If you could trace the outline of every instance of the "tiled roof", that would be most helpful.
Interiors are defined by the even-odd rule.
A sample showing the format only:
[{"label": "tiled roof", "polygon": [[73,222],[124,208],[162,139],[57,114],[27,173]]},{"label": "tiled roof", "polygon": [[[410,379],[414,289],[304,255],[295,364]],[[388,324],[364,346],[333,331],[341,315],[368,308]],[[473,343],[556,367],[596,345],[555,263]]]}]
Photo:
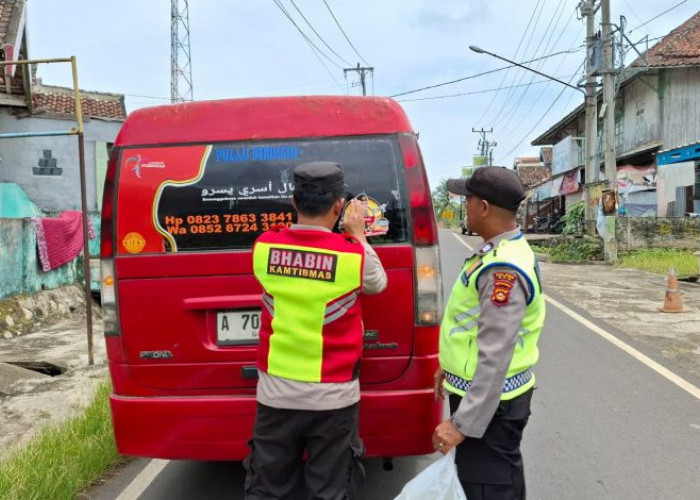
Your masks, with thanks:
[{"label": "tiled roof", "polygon": [[[650,66],[687,66],[700,65],[700,11],[699,11],[684,23],[672,31],[648,51],[646,55]],[[632,66],[647,66],[642,58],[637,58],[632,64]]]},{"label": "tiled roof", "polygon": [[516,170],[523,184],[527,187],[531,187],[539,184],[545,181],[551,177],[551,173],[549,167],[539,166],[518,166]]},{"label": "tiled roof", "polygon": [[513,161],[514,161],[514,166],[518,167],[516,166],[523,164],[539,164],[540,160],[538,157],[515,157]]},{"label": "tiled roof", "polygon": [[[33,90],[33,105],[35,114],[47,113],[73,116],[75,102],[72,89],[68,88],[38,85],[34,85]],[[82,110],[85,117],[106,119],[125,120],[126,114],[123,95],[82,91],[81,95]],[[23,10],[17,7],[24,7],[24,2],[17,0],[0,0],[0,44],[7,42],[6,37],[8,32],[11,28],[12,21],[17,22]],[[24,72],[19,67],[11,81],[11,94],[19,96],[25,96],[24,79]],[[0,94],[7,94],[4,71],[0,68]],[[32,79],[34,83],[36,67],[32,71]],[[23,58],[27,58],[27,54],[20,54]],[[14,49],[19,50],[19,46]]]},{"label": "tiled roof", "polygon": [[[37,115],[42,112],[74,116],[75,112],[75,101],[72,88],[37,85],[34,90],[34,111]],[[82,113],[86,117],[121,120],[126,119],[126,114],[123,95],[92,92],[81,92]]]}]

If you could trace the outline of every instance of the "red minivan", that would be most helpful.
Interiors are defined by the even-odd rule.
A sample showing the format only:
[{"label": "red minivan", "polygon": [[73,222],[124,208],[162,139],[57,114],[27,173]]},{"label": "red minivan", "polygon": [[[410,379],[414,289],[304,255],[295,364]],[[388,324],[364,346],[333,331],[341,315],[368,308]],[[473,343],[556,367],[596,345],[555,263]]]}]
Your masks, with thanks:
[{"label": "red minivan", "polygon": [[291,225],[297,218],[291,204],[293,167],[306,161],[334,161],[344,167],[349,197],[361,194],[373,202],[381,232],[369,238],[386,269],[389,283],[383,294],[363,297],[365,335],[360,377],[362,389],[360,431],[369,456],[389,457],[433,453],[431,435],[442,415],[442,405],[434,401],[432,383],[437,361],[438,331],[443,305],[437,232],[430,192],[415,133],[401,107],[389,98],[320,96],[237,99],[176,104],[137,110],[129,115],[117,138],[108,166],[103,201],[101,255],[103,312],[108,359],[113,388],[110,400],[116,441],[121,454],[172,459],[241,460],[247,455],[255,412],[256,350],[262,291],[252,273],[251,246],[258,235],[278,224]]}]

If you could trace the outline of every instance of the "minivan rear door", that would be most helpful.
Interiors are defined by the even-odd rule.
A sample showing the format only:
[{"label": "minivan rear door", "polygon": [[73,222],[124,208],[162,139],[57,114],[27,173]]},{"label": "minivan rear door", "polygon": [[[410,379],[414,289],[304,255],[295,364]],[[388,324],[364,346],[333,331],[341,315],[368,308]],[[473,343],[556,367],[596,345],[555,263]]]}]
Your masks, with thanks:
[{"label": "minivan rear door", "polygon": [[124,148],[121,152],[117,194],[116,255],[115,266],[122,344],[131,373],[143,387],[171,391],[207,391],[228,388],[252,388],[255,384],[255,361],[261,290],[252,273],[251,248],[258,235],[278,225],[291,226],[297,219],[290,200],[294,189],[292,171],[299,164],[312,161],[333,161],[345,170],[348,198],[360,195],[371,208],[365,218],[376,234],[369,237],[388,274],[388,288],[380,295],[363,297],[365,347],[361,378],[363,384],[384,383],[400,376],[410,359],[413,339],[414,309],[413,251],[410,242],[410,213],[397,137],[393,135],[373,136]]}]

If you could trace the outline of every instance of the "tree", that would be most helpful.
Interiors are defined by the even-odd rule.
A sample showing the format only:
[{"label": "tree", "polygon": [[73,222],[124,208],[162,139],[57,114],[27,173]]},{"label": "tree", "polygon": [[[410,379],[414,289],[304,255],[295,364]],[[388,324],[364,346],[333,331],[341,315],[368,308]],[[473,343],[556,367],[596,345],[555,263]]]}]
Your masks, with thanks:
[{"label": "tree", "polygon": [[447,179],[442,179],[432,193],[433,203],[436,214],[437,215],[441,214],[445,208],[446,208],[451,204],[450,195],[447,185]]},{"label": "tree", "polygon": [[[436,218],[444,222],[446,226],[450,227],[459,223],[459,219],[453,215],[455,214],[460,215],[461,213],[459,202],[459,198],[452,199],[447,186],[447,180],[443,178],[432,192],[433,204],[435,212]],[[447,213],[451,215],[451,217],[446,217]]]}]

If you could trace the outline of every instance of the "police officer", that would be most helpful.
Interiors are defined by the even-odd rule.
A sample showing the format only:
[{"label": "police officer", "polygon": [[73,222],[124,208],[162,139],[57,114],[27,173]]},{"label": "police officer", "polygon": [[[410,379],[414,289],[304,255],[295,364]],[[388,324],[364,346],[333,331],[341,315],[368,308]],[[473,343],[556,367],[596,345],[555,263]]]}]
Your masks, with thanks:
[{"label": "police officer", "polygon": [[[345,203],[345,187],[343,171],[336,163],[312,162],[295,167],[293,203],[298,215],[298,222],[290,228],[268,231],[258,238],[253,249],[254,272],[263,289],[261,326],[258,359],[257,411],[250,454],[244,464],[246,468],[245,499],[265,500],[294,498],[299,483],[306,484],[303,498],[322,499],[356,498],[364,472],[359,460],[364,450],[357,431],[360,394],[358,374],[363,338],[362,312],[359,293],[377,294],[386,288],[387,277],[378,257],[365,238],[364,213],[358,201],[352,200],[345,211],[344,234],[332,232]],[[306,464],[301,460],[306,449]]]},{"label": "police officer", "polygon": [[480,167],[468,180],[448,180],[448,191],[467,197],[468,227],[483,237],[485,244],[468,256],[450,295],[440,330],[439,368],[435,375],[435,393],[440,400],[448,393],[452,417],[437,426],[433,435],[433,442],[437,450],[446,453],[456,446],[456,462],[460,481],[469,500],[525,499],[525,482],[520,445],[523,430],[528,420],[535,378],[532,368],[538,358],[537,341],[544,323],[545,307],[536,260],[516,222],[516,212],[525,195],[522,183],[514,171],[501,167]]}]

